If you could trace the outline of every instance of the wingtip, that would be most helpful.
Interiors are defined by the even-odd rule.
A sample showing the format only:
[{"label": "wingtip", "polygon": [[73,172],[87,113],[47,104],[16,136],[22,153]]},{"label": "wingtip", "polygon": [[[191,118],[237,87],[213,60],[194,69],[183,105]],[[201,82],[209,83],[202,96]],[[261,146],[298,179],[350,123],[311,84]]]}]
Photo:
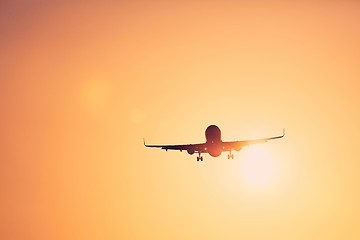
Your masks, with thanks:
[{"label": "wingtip", "polygon": [[285,128],[283,128],[283,136],[285,136]]},{"label": "wingtip", "polygon": [[143,143],[145,147],[146,145],[145,138],[143,138]]}]

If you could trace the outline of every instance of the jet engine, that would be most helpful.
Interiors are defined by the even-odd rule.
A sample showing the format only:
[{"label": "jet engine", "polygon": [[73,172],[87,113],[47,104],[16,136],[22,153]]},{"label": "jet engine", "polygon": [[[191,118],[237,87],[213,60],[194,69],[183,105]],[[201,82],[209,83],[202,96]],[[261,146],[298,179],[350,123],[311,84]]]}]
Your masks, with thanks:
[{"label": "jet engine", "polygon": [[237,145],[234,149],[237,151],[240,151],[242,147],[240,146],[238,147]]},{"label": "jet engine", "polygon": [[193,155],[195,152],[196,151],[192,148],[190,148],[187,150],[188,154]]}]

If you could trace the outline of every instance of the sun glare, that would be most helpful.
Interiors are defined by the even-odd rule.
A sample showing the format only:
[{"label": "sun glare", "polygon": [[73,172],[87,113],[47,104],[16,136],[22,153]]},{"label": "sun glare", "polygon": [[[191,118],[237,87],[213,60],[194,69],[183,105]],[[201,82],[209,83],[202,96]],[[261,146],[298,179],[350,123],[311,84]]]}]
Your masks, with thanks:
[{"label": "sun glare", "polygon": [[275,170],[276,172],[276,167],[271,157],[271,155],[264,145],[260,144],[261,145],[254,145],[249,147],[244,151],[244,155],[242,167],[242,173],[243,177],[248,184],[254,186],[262,186],[267,185],[271,183],[274,176]]}]

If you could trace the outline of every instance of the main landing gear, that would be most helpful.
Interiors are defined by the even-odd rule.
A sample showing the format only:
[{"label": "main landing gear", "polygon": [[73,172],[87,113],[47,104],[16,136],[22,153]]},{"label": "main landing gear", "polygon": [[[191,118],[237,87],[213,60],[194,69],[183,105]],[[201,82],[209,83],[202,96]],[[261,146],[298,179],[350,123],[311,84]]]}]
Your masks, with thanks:
[{"label": "main landing gear", "polygon": [[234,159],[234,155],[230,152],[232,151],[229,151],[228,157],[229,161],[230,159]]},{"label": "main landing gear", "polygon": [[199,156],[197,157],[197,161],[203,161],[203,157],[202,157],[200,152],[199,151]]}]

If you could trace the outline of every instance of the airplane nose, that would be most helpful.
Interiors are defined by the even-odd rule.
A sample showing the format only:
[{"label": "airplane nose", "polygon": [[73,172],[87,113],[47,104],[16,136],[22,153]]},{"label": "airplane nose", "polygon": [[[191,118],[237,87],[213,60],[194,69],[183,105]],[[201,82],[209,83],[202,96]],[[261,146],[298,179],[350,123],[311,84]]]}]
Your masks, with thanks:
[{"label": "airplane nose", "polygon": [[206,129],[205,134],[206,138],[208,142],[214,143],[216,141],[220,141],[221,139],[221,132],[219,128],[215,125],[211,125]]}]

